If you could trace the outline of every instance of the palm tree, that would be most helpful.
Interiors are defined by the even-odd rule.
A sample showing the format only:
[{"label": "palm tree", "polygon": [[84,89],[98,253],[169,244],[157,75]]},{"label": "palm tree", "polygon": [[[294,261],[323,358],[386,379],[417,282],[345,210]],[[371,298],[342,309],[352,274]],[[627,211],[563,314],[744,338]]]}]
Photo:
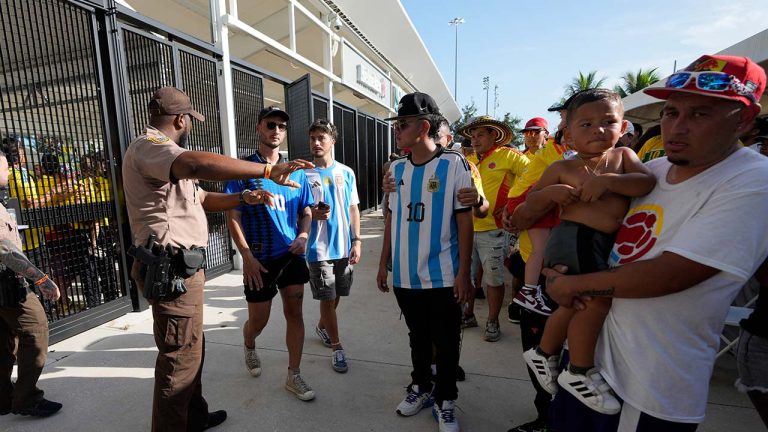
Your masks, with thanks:
[{"label": "palm tree", "polygon": [[606,77],[597,78],[597,71],[589,71],[586,75],[579,70],[578,76],[574,77],[568,86],[567,84],[564,98],[567,98],[580,91],[600,87],[604,84]]},{"label": "palm tree", "polygon": [[623,84],[617,84],[614,88],[615,91],[620,94],[622,98],[639,91],[659,81],[660,78],[657,72],[658,67],[646,70],[640,68],[637,73],[627,72],[621,77]]}]

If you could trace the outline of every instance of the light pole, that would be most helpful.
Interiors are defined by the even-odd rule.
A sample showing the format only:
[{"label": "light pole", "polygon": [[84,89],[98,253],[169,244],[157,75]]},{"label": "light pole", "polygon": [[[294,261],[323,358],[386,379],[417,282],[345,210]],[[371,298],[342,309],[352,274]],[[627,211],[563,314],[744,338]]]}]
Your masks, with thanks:
[{"label": "light pole", "polygon": [[486,115],[490,114],[489,113],[488,105],[489,99],[489,76],[485,76],[487,77],[483,77],[483,88],[486,92]]},{"label": "light pole", "polygon": [[498,100],[499,92],[498,93],[499,86],[497,85],[495,85],[494,90],[494,119],[496,116],[496,110],[499,106]]},{"label": "light pole", "polygon": [[457,82],[458,48],[458,27],[466,21],[462,18],[457,17],[449,21],[449,25],[455,26],[455,59],[454,82],[454,99],[458,104],[457,89]]}]

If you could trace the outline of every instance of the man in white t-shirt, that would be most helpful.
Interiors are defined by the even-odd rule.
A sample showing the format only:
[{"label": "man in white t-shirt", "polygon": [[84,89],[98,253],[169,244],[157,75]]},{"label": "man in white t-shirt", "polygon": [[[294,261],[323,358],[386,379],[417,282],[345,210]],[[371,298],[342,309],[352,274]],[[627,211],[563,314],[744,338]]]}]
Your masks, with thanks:
[{"label": "man in white t-shirt", "polygon": [[685,69],[668,77],[665,86],[645,89],[649,95],[666,100],[660,120],[666,155],[647,164],[657,178],[657,187],[645,197],[633,199],[609,258],[613,268],[602,272],[567,277],[552,269],[545,269],[548,294],[562,306],[583,309],[586,296],[613,296],[612,308],[604,323],[595,357],[604,377],[623,402],[622,414],[610,417],[577,407],[579,402],[560,391],[552,409],[559,414],[552,425],[559,431],[693,431],[704,419],[708,388],[723,323],[731,302],[768,253],[768,159],[739,145],[738,137],[747,130],[760,110],[759,100],[765,87],[766,71],[746,57],[703,56]]}]

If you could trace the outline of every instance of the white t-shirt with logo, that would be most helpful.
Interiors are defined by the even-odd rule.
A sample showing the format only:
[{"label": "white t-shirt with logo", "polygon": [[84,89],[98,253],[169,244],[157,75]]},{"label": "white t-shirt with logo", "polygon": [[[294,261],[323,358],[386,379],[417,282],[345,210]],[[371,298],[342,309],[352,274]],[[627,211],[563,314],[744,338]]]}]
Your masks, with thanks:
[{"label": "white t-shirt with logo", "polygon": [[654,258],[667,251],[720,270],[716,275],[686,290],[660,297],[636,299],[614,298],[596,350],[596,359],[607,381],[625,402],[652,416],[674,422],[700,423],[704,417],[711,374],[722,328],[729,306],[741,287],[768,255],[768,158],[742,147],[726,159],[696,176],[678,184],[669,184],[665,179],[671,163],[664,157],[646,163],[657,178],[658,184],[649,195],[634,200],[619,232],[609,262],[615,266]]}]

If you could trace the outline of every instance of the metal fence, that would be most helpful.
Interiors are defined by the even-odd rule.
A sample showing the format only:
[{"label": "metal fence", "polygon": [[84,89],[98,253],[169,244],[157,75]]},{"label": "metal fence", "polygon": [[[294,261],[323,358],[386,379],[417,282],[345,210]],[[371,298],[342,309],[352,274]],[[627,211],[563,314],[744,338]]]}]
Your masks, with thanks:
[{"label": "metal fence", "polygon": [[261,77],[244,69],[233,67],[232,71],[235,120],[237,147],[237,158],[243,158],[249,156],[257,152],[258,146],[258,136],[256,132],[256,127],[259,113],[263,108],[263,82]]},{"label": "metal fence", "polygon": [[59,0],[5,0],[0,3],[1,55],[0,96],[2,149],[7,154],[11,171],[10,186],[11,205],[18,204],[17,220],[21,226],[25,252],[37,266],[49,273],[60,287],[61,299],[56,302],[44,301],[44,307],[50,321],[55,322],[124,297],[119,254],[120,249],[112,178],[109,166],[112,156],[104,131],[104,110],[97,54],[99,50],[93,13]]}]

